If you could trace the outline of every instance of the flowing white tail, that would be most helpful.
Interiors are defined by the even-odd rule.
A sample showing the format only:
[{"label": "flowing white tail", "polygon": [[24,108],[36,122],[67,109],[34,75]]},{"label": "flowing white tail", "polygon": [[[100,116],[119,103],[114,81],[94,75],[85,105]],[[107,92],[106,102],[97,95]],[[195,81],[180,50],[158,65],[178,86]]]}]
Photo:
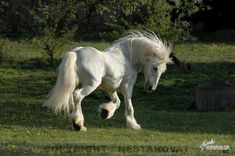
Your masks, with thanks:
[{"label": "flowing white tail", "polygon": [[73,108],[73,102],[70,101],[70,97],[72,99],[73,92],[76,87],[77,83],[78,85],[77,68],[76,62],[77,58],[77,54],[74,52],[68,52],[64,57],[59,67],[59,71],[57,81],[48,100],[42,105],[52,109],[55,113],[59,113],[62,111],[69,113],[71,105]]}]

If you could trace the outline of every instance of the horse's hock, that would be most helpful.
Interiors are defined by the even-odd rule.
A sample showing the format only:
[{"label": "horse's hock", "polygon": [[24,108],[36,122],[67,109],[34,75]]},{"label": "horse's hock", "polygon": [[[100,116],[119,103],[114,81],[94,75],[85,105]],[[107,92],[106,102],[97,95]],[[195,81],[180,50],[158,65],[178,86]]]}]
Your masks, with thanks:
[{"label": "horse's hock", "polygon": [[196,103],[197,109],[202,111],[213,110],[222,110],[226,109],[226,110],[230,109],[235,108],[235,85],[210,85],[206,84],[208,85],[201,85],[197,87],[196,88]]}]

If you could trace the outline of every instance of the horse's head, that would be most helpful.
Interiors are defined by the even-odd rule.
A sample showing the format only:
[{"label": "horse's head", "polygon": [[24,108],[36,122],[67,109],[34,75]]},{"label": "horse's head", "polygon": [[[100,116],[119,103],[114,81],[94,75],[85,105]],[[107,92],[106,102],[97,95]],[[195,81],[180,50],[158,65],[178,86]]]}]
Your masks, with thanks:
[{"label": "horse's head", "polygon": [[118,41],[121,41],[127,39],[130,41],[128,46],[129,46],[132,52],[132,62],[136,63],[137,62],[141,64],[144,72],[145,82],[145,89],[147,92],[151,92],[155,90],[156,90],[159,80],[162,74],[166,71],[166,67],[167,63],[171,63],[172,62],[176,64],[178,66],[182,66],[182,63],[172,54],[173,47],[172,45],[165,42],[160,39],[156,36],[154,32],[149,32],[133,31],[126,37]]},{"label": "horse's head", "polygon": [[154,47],[147,51],[146,50],[145,58],[144,69],[145,85],[145,89],[147,92],[151,92],[155,90],[156,90],[159,80],[163,72],[164,73],[166,70],[166,64],[172,60],[169,57],[170,52],[165,52],[163,51],[159,52],[159,48],[156,48]]}]

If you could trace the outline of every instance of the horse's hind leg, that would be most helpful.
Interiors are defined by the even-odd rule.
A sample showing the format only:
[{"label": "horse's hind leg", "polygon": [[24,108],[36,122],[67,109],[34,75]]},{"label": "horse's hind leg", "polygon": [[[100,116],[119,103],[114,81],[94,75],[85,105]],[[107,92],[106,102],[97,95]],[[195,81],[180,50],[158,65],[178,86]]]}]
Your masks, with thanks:
[{"label": "horse's hind leg", "polygon": [[91,85],[87,85],[81,88],[74,91],[74,109],[72,113],[71,112],[70,117],[72,120],[74,129],[80,131],[85,131],[87,130],[85,126],[84,125],[84,118],[81,107],[81,101],[98,87],[100,83],[99,83],[96,82]]},{"label": "horse's hind leg", "polygon": [[80,96],[81,90],[77,90],[75,91],[74,92],[74,109],[72,113],[71,112],[70,117],[72,120],[74,129],[80,131],[86,131],[86,127],[84,125],[84,118],[81,107],[81,102],[83,98],[84,97]]},{"label": "horse's hind leg", "polygon": [[118,96],[116,91],[114,92],[108,92],[109,95],[111,99],[111,101],[107,103],[102,104],[99,106],[99,110],[98,110],[100,113],[101,118],[106,119],[107,119],[111,118],[114,114],[115,110],[119,108],[120,104],[120,100]]}]

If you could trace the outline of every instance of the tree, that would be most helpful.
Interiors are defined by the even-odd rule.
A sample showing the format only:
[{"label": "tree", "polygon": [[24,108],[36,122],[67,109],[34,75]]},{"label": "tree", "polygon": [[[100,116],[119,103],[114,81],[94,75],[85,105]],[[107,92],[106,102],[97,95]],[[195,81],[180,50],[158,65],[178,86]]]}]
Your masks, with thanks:
[{"label": "tree", "polygon": [[158,35],[166,37],[173,36],[179,36],[187,34],[190,29],[190,21],[189,17],[198,11],[198,7],[194,1],[186,0],[185,1],[179,0],[134,0],[136,1],[128,0],[68,0],[20,0],[22,1],[14,0],[2,0],[0,3],[0,18],[1,34],[9,37],[26,36],[30,37],[44,35],[49,31],[53,32],[57,36],[62,36],[72,30],[75,35],[79,35],[80,38],[85,36],[91,38],[100,38],[117,37],[124,32],[130,29],[150,29],[157,33]]}]

